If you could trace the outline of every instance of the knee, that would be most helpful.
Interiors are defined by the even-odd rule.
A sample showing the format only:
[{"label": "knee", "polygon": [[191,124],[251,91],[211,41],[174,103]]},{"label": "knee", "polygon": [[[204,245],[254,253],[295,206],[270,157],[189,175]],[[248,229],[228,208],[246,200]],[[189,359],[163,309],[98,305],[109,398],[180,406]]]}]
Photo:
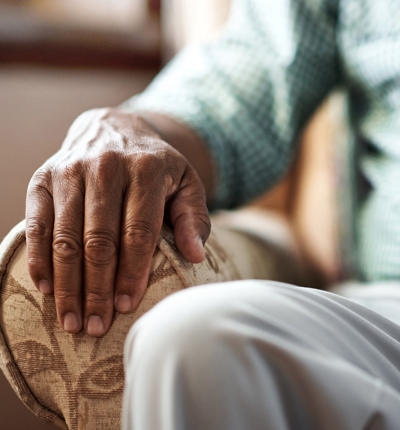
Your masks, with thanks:
[{"label": "knee", "polygon": [[[125,363],[127,367],[132,366],[139,360],[156,366],[158,362],[171,353],[180,356],[182,360],[194,361],[215,359],[218,350],[226,350],[226,346],[234,339],[237,348],[242,341],[247,341],[246,337],[250,327],[256,330],[262,329],[265,335],[275,326],[277,318],[282,319],[293,318],[294,310],[286,293],[287,289],[295,290],[296,288],[282,284],[266,281],[239,281],[220,284],[216,284],[193,288],[176,293],[162,301],[135,323],[127,338],[125,346]],[[212,351],[214,354],[206,354],[205,351]]]},{"label": "knee", "polygon": [[[252,338],[257,339],[261,336],[265,341],[279,342],[287,338],[293,339],[297,335],[303,337],[310,333],[308,341],[312,344],[318,340],[314,336],[326,329],[325,325],[329,319],[329,309],[336,307],[336,299],[324,292],[268,281],[237,281],[191,288],[174,294],[161,302],[140,319],[132,328],[127,338],[125,349],[125,365],[130,365],[137,359],[145,356],[147,362],[154,360],[154,364],[168,353],[179,354],[183,359],[194,360],[215,358],[218,350],[227,350],[234,340],[236,350],[243,343],[249,344]],[[214,355],[206,354],[205,350],[214,351]],[[317,316],[320,323],[316,325]]]},{"label": "knee", "polygon": [[223,318],[229,311],[229,299],[214,293],[213,289],[219,289],[219,284],[192,288],[172,295],[159,303],[135,323],[128,334],[125,344],[125,366],[135,366],[134,362],[144,358],[145,362],[157,366],[157,361],[170,353],[177,354],[183,357],[196,356],[202,348],[211,348],[218,335],[218,326]]}]

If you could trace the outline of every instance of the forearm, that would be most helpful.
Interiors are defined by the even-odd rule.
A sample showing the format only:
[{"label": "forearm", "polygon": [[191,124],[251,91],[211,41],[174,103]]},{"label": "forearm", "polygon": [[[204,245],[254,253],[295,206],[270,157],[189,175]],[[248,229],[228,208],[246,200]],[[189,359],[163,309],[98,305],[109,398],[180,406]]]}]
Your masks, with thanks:
[{"label": "forearm", "polygon": [[205,188],[208,202],[212,198],[216,179],[216,167],[211,154],[203,140],[189,127],[167,116],[153,112],[145,112],[140,115],[160,137],[176,149],[186,158],[196,171],[200,178]]}]

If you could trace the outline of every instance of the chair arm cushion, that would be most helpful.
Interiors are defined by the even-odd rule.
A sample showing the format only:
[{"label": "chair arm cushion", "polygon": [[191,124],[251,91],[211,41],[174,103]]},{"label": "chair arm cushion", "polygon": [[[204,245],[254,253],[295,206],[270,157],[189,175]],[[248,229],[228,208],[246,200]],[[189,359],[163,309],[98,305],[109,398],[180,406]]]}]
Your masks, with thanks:
[{"label": "chair arm cushion", "polygon": [[182,289],[202,284],[249,278],[282,279],[277,271],[276,254],[273,247],[266,246],[264,241],[239,231],[226,229],[215,225],[206,246],[206,258],[204,262],[195,265],[186,261],[177,251],[171,230],[163,227],[153,259],[147,290],[138,308],[129,315],[115,314],[112,326],[102,338],[91,338],[83,332],[73,335],[65,333],[57,322],[54,297],[40,295],[29,277],[26,261],[25,225],[23,221],[15,227],[4,240],[0,248],[0,367],[18,396],[35,415],[64,429],[106,430],[119,428],[124,381],[123,360],[123,349],[125,337],[133,323],[148,310],[165,297]]}]

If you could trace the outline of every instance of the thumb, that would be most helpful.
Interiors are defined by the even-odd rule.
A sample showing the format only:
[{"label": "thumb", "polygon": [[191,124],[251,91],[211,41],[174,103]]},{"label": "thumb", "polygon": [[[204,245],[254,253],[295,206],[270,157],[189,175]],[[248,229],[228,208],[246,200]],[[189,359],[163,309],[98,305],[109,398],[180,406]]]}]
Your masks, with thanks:
[{"label": "thumb", "polygon": [[193,263],[199,263],[204,260],[205,254],[204,245],[210,234],[211,228],[211,224],[206,204],[206,200],[204,188],[197,174],[192,167],[188,166],[182,178],[180,186],[178,190],[169,202],[169,218],[174,230],[175,242],[178,249],[184,258]]}]

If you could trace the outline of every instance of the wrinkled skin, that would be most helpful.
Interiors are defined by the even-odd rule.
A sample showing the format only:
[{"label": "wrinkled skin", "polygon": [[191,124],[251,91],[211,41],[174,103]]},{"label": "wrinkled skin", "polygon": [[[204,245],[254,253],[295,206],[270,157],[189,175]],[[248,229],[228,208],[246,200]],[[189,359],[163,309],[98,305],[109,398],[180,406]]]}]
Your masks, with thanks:
[{"label": "wrinkled skin", "polygon": [[151,261],[164,218],[173,226],[178,249],[185,258],[194,263],[201,262],[205,257],[203,245],[210,233],[210,225],[203,186],[197,174],[185,157],[158,136],[141,116],[117,109],[94,109],[83,114],[72,125],[60,151],[47,161],[34,175],[28,187],[26,216],[27,250],[29,273],[41,293],[55,295],[58,320],[65,331],[75,333],[82,329],[92,336],[101,336],[110,326],[114,310],[125,313],[134,310],[143,296],[147,284]]}]

